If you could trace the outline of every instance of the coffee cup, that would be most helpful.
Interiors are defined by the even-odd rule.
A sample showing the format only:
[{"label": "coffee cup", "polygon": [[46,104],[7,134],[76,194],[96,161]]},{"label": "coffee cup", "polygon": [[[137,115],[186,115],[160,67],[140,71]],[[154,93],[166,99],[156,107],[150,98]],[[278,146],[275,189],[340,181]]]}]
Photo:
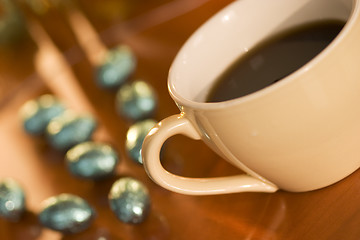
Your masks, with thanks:
[{"label": "coffee cup", "polygon": [[[162,120],[150,131],[143,143],[142,154],[145,169],[150,178],[161,186],[175,192],[193,195],[207,195],[240,192],[274,192],[280,189],[293,192],[309,191],[325,187],[335,183],[357,170],[360,165],[360,89],[360,0],[276,0],[272,1],[252,0],[235,1],[217,13],[199,28],[187,41],[179,51],[170,68],[168,79],[169,93],[181,112]],[[303,24],[325,19],[340,20],[346,22],[343,28],[327,47],[303,66],[275,83],[239,98],[218,102],[205,102],[206,97],[216,80],[234,60],[246,54],[247,51],[272,34]],[[160,160],[160,150],[165,141],[172,136],[182,134],[190,138],[203,141],[207,146],[233,165],[243,170],[246,174],[213,178],[190,178],[173,174],[164,169]]]}]

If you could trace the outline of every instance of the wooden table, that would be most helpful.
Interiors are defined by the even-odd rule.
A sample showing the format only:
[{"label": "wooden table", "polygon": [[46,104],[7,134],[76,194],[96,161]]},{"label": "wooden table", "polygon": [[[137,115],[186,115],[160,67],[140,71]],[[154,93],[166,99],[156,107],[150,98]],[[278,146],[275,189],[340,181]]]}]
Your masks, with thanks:
[{"label": "wooden table", "polygon": [[[29,37],[18,43],[11,49],[1,49],[0,62],[0,177],[12,177],[22,184],[26,193],[28,211],[17,224],[0,219],[0,240],[17,239],[80,239],[93,240],[126,239],[271,239],[360,239],[360,171],[356,172],[337,184],[320,190],[303,193],[292,193],[281,191],[274,193],[244,193],[214,196],[187,196],[170,192],[154,184],[147,176],[142,166],[131,161],[124,150],[126,131],[132,123],[119,116],[115,110],[115,92],[101,89],[94,83],[94,67],[80,47],[66,18],[64,8],[53,8],[43,15],[25,14],[27,19],[38,21],[51,38],[54,45],[62,53],[70,67],[77,82],[64,82],[62,90],[52,87],[40,77],[34,60],[39,50],[35,42]],[[174,57],[181,46],[194,30],[213,14],[232,1],[228,0],[156,0],[152,1],[138,0],[94,0],[91,4],[85,0],[77,0],[78,6],[101,37],[101,41],[109,48],[121,43],[130,44],[138,59],[138,65],[133,79],[141,78],[151,84],[158,91],[159,105],[156,115],[157,121],[179,111],[167,93],[167,72]],[[94,135],[94,140],[105,141],[115,146],[121,157],[121,163],[117,169],[115,177],[98,182],[77,179],[69,173],[64,163],[64,153],[52,149],[43,138],[30,136],[23,131],[18,113],[20,106],[27,100],[49,92],[61,96],[69,96],[68,103],[78,110],[91,111],[99,121],[99,127]],[[166,169],[185,176],[202,177],[232,175],[240,172],[213,153],[201,142],[176,135],[168,141],[162,159]],[[37,219],[37,214],[42,200],[61,193],[71,193],[83,197],[97,210],[97,216],[90,229],[76,235],[64,235],[42,228]],[[117,219],[108,206],[107,195],[113,182],[123,176],[131,176],[140,180],[149,188],[152,201],[151,214],[144,223],[137,225],[124,224]],[[70,86],[77,86],[77,92]]]}]

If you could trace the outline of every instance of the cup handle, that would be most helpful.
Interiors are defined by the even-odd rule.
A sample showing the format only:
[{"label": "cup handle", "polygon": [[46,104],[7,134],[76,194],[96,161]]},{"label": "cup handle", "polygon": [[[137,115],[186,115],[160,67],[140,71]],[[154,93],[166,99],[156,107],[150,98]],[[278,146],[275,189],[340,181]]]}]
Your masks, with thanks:
[{"label": "cup handle", "polygon": [[232,176],[211,178],[191,178],[174,175],[163,168],[160,161],[160,150],[165,141],[173,135],[182,134],[196,140],[201,140],[200,136],[189,120],[183,114],[171,116],[163,120],[150,130],[143,143],[142,152],[143,163],[147,173],[152,180],[161,186],[169,190],[183,194],[194,195],[209,195],[229,193],[240,192],[275,192],[278,188],[274,185],[270,183],[266,183],[261,180],[245,174]]}]

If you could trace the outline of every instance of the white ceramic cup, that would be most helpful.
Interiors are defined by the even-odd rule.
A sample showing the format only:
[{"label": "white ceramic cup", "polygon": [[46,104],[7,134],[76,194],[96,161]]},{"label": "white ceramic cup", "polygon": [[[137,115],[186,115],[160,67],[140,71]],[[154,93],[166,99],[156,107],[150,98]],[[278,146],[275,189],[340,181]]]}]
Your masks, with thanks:
[{"label": "white ceramic cup", "polygon": [[[199,195],[248,191],[273,192],[279,189],[296,192],[313,190],[327,186],[340,180],[357,170],[360,164],[360,0],[238,0],[229,5],[210,19],[193,34],[179,52],[173,63],[169,73],[168,84],[170,94],[182,113],[163,120],[150,131],[143,144],[142,153],[145,168],[150,178],[163,187],[179,193]],[[267,37],[280,31],[305,23],[326,19],[339,19],[347,22],[337,37],[318,55],[305,65],[287,77],[263,89],[237,99],[215,103],[205,103],[204,100],[215,80],[233,61]],[[162,167],[159,155],[161,147],[166,140],[176,134],[183,134],[194,139],[201,139],[213,150],[225,159],[248,174],[217,178],[185,178],[168,172]]]}]

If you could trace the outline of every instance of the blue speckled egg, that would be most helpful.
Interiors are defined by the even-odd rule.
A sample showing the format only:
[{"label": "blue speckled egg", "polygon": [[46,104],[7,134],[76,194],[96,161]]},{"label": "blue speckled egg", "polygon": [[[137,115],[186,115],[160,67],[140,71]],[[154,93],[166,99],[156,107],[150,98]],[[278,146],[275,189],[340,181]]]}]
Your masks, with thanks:
[{"label": "blue speckled egg", "polygon": [[116,107],[119,114],[131,120],[138,120],[147,118],[153,115],[157,106],[157,99],[156,94],[153,88],[147,83],[144,81],[138,80],[131,83],[123,85],[124,86],[120,87],[116,95]]},{"label": "blue speckled egg", "polygon": [[100,87],[107,88],[113,88],[118,87],[124,83],[134,71],[136,66],[136,59],[130,47],[126,45],[121,45],[113,49],[108,52],[105,58],[103,63],[97,68],[96,75],[97,83]]},{"label": "blue speckled egg", "polygon": [[148,215],[150,210],[150,198],[149,193],[145,185],[144,185],[139,181],[130,177],[125,177],[116,181],[113,185],[108,196],[111,209],[115,214],[120,221],[127,223],[136,224],[144,221]]},{"label": "blue speckled egg", "polygon": [[66,154],[65,159],[68,167],[71,173],[75,176],[88,179],[98,179],[106,177],[113,175],[114,172],[119,160],[117,152],[109,145],[104,143],[96,142],[92,142],[90,141],[88,142],[81,143],[71,148]]},{"label": "blue speckled egg", "polygon": [[13,221],[18,221],[21,217],[26,208],[25,203],[25,196],[24,192],[22,188],[15,180],[8,178],[0,180],[0,217]]},{"label": "blue speckled egg", "polygon": [[54,118],[64,113],[65,109],[66,109],[63,103],[62,103],[54,96],[50,94],[45,94],[35,99],[27,101],[22,107],[20,111],[20,114],[23,120],[23,125],[26,132],[35,135],[39,135],[44,133],[47,126],[50,121]]},{"label": "blue speckled egg", "polygon": [[87,141],[91,138],[92,134],[95,129],[97,124],[95,120],[92,116],[88,115],[80,115],[75,113],[71,111],[66,111],[65,113],[51,120],[47,127],[46,132],[48,140],[52,147],[59,150],[67,150],[72,147],[79,143]]},{"label": "blue speckled egg", "polygon": [[91,206],[83,199],[77,196],[69,194],[60,194],[60,195],[48,198],[42,203],[43,205],[42,209],[39,214],[39,220],[42,225],[50,229],[64,233],[77,233],[86,230],[91,224],[95,216],[95,212]]},{"label": "blue speckled egg", "polygon": [[150,129],[154,127],[157,122],[155,120],[151,119],[147,119],[136,123],[131,126],[130,127],[127,132],[125,145],[127,150],[128,154],[132,160],[138,163],[142,164],[142,159],[141,150],[143,142]]}]

